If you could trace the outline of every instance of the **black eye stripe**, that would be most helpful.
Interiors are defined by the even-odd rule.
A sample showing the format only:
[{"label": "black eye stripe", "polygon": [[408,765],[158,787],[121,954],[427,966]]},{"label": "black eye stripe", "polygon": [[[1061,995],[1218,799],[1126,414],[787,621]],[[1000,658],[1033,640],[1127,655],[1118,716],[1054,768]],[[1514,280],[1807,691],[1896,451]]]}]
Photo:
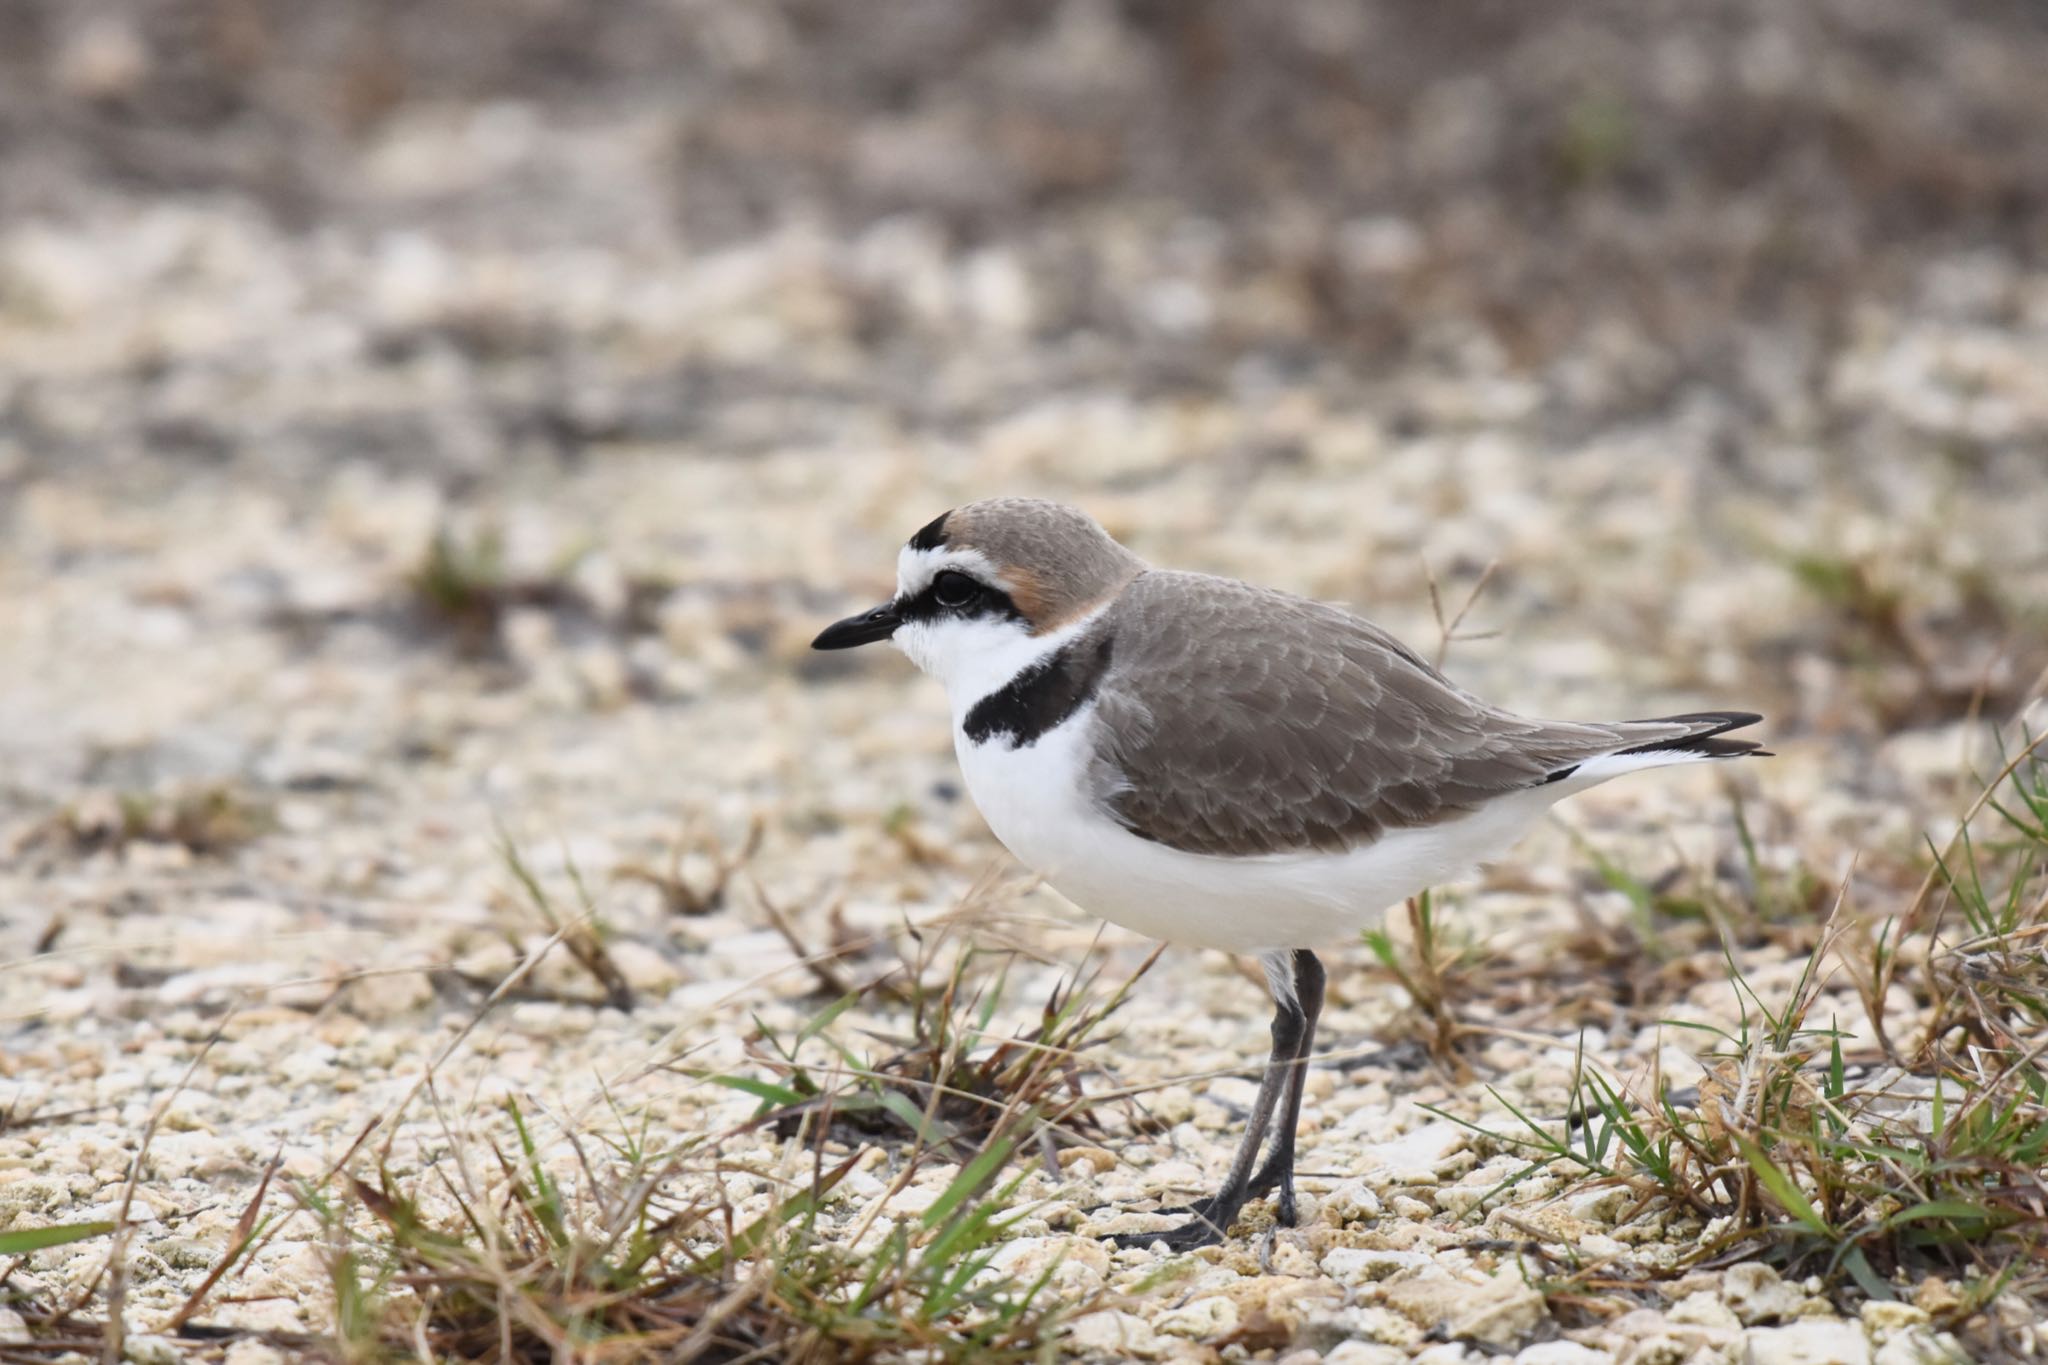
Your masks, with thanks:
[{"label": "black eye stripe", "polygon": [[[907,622],[928,621],[941,618],[964,619],[1008,619],[1022,622],[1026,619],[1006,592],[955,570],[942,570],[923,590],[898,604],[898,615]],[[951,579],[971,586],[974,591],[962,601],[958,596],[958,587]],[[942,590],[955,599],[949,602],[941,599]]]}]

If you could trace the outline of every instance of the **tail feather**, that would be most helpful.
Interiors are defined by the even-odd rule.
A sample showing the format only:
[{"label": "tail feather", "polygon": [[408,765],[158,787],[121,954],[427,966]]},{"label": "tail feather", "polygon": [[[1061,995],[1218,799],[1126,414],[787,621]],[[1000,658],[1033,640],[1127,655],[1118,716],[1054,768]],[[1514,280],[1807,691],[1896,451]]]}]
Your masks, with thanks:
[{"label": "tail feather", "polygon": [[1616,756],[1661,753],[1690,754],[1710,758],[1723,758],[1749,755],[1770,756],[1757,740],[1721,738],[1726,732],[1755,724],[1764,719],[1760,714],[1728,711],[1691,713],[1632,723],[1637,724],[1684,725],[1691,727],[1688,733],[1656,740],[1617,751]]},{"label": "tail feather", "polygon": [[1613,727],[1621,741],[1649,730],[1655,737],[1559,769],[1545,776],[1544,785],[1570,783],[1564,790],[1575,790],[1630,771],[1669,764],[1750,756],[1771,756],[1756,740],[1724,738],[1726,732],[1755,724],[1763,718],[1758,714],[1742,712],[1701,712],[1626,723]]}]

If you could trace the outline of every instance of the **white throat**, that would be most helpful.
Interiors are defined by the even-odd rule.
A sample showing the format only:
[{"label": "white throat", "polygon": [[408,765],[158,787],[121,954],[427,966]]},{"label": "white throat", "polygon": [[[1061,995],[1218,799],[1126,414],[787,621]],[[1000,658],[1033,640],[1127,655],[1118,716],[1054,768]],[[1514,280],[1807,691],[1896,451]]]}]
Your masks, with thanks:
[{"label": "white throat", "polygon": [[938,679],[945,688],[956,728],[978,701],[1008,685],[1021,672],[1047,659],[1084,631],[1104,609],[1100,607],[1053,631],[1033,636],[1025,623],[1011,619],[943,619],[908,624],[898,629],[890,640],[922,670]]}]

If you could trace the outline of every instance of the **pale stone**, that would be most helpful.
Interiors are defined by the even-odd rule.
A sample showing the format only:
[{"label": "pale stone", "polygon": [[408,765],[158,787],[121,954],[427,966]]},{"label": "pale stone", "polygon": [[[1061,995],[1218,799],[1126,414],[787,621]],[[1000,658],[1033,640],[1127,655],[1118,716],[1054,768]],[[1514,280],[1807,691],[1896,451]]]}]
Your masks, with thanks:
[{"label": "pale stone", "polygon": [[1871,1365],[1869,1345],[1859,1327],[1839,1320],[1807,1319],[1787,1326],[1751,1329],[1744,1337],[1745,1365]]},{"label": "pale stone", "polygon": [[[1270,1251],[1268,1270],[1271,1275],[1307,1280],[1313,1277],[1317,1268],[1314,1256],[1298,1239],[1281,1239]],[[1304,1222],[1312,1220],[1312,1210],[1304,1209]]]},{"label": "pale stone", "polygon": [[923,1184],[908,1187],[900,1191],[889,1200],[886,1207],[889,1214],[901,1218],[922,1215],[944,1194],[944,1187],[933,1184]]},{"label": "pale stone", "polygon": [[1058,1155],[1059,1163],[1063,1171],[1070,1175],[1105,1174],[1117,1165],[1117,1156],[1102,1147],[1082,1146],[1062,1150]]},{"label": "pale stone", "polygon": [[664,995],[684,980],[677,964],[667,956],[647,944],[631,939],[620,939],[606,944],[606,952],[630,988],[637,993],[647,995]]},{"label": "pale stone", "polygon": [[1947,1333],[1936,1333],[1926,1326],[1903,1328],[1890,1336],[1874,1353],[1871,1365],[1957,1365],[1969,1359],[1968,1354],[1954,1337]]},{"label": "pale stone", "polygon": [[1169,1193],[1185,1189],[1202,1189],[1213,1183],[1204,1168],[1191,1161],[1172,1159],[1159,1162],[1144,1172],[1144,1184],[1149,1190]]},{"label": "pale stone", "polygon": [[1567,1205],[1571,1215],[1589,1223],[1613,1225],[1634,1200],[1634,1194],[1624,1186],[1608,1185],[1589,1190],[1573,1197]]},{"label": "pale stone", "polygon": [[1418,1342],[1423,1337],[1423,1329],[1407,1316],[1391,1308],[1375,1304],[1362,1304],[1340,1310],[1332,1317],[1333,1326],[1341,1329],[1357,1340],[1404,1350]]},{"label": "pale stone", "polygon": [[1790,1320],[1799,1316],[1806,1302],[1805,1297],[1798,1289],[1783,1282],[1774,1268],[1760,1262],[1746,1262],[1730,1268],[1724,1275],[1721,1297],[1744,1325]]},{"label": "pale stone", "polygon": [[1165,1349],[1147,1321],[1131,1313],[1114,1310],[1100,1310],[1075,1319],[1069,1330],[1068,1341],[1072,1346],[1084,1351],[1097,1351],[1125,1357],[1156,1358]]},{"label": "pale stone", "polygon": [[1345,1284],[1354,1286],[1383,1280],[1426,1264],[1428,1259],[1420,1253],[1358,1248],[1336,1248],[1325,1254],[1320,1264],[1324,1273]]},{"label": "pale stone", "polygon": [[1151,1326],[1156,1333],[1195,1339],[1203,1339],[1226,1335],[1235,1330],[1239,1322],[1239,1309],[1229,1296],[1215,1295],[1194,1300],[1162,1313],[1153,1320]]},{"label": "pale stone", "polygon": [[176,1341],[167,1337],[152,1335],[135,1335],[127,1338],[124,1344],[123,1358],[135,1365],[183,1365],[185,1354]]},{"label": "pale stone", "polygon": [[229,1344],[223,1356],[223,1365],[285,1365],[285,1356],[276,1348],[262,1342],[251,1339],[240,1339]]},{"label": "pale stone", "polygon": [[1469,1133],[1458,1125],[1439,1120],[1425,1125],[1391,1142],[1374,1144],[1365,1149],[1364,1155],[1379,1166],[1379,1183],[1406,1186],[1424,1186],[1438,1183],[1445,1164],[1466,1148]]},{"label": "pale stone", "polygon": [[1083,1301],[1100,1292],[1105,1281],[1104,1269],[1077,1259],[1060,1261],[1053,1269],[1049,1284],[1052,1291],[1061,1300],[1072,1302]]},{"label": "pale stone", "polygon": [[1474,1353],[1461,1343],[1448,1342],[1428,1347],[1411,1358],[1415,1365],[1465,1365],[1475,1359]]},{"label": "pale stone", "polygon": [[1184,1085],[1170,1085],[1152,1097],[1149,1108],[1162,1124],[1184,1124],[1194,1116],[1194,1092]]},{"label": "pale stone", "polygon": [[1963,1297],[1952,1283],[1940,1276],[1931,1276],[1920,1284],[1915,1291],[1913,1301],[1916,1306],[1930,1313],[1953,1311],[1963,1303]]},{"label": "pale stone", "polygon": [[1667,1314],[1670,1322],[1729,1330],[1739,1330],[1741,1324],[1735,1312],[1719,1298],[1707,1291],[1698,1291],[1687,1296],[1672,1307]]},{"label": "pale stone", "polygon": [[1492,1190],[1492,1185],[1479,1185],[1471,1186],[1461,1185],[1438,1190],[1435,1197],[1438,1206],[1443,1212],[1462,1219],[1482,1203]]},{"label": "pale stone", "polygon": [[1481,1341],[1496,1346],[1510,1345],[1544,1318],[1546,1310],[1542,1297],[1512,1267],[1476,1284],[1444,1275],[1412,1278],[1389,1283],[1384,1292],[1386,1302],[1426,1330],[1440,1330],[1449,1337]]},{"label": "pale stone", "polygon": [[1902,1302],[1873,1300],[1862,1305],[1859,1316],[1864,1329],[1874,1340],[1883,1341],[1892,1333],[1906,1331],[1928,1326],[1931,1315],[1923,1308]]},{"label": "pale stone", "polygon": [[1586,1346],[1575,1342],[1559,1340],[1542,1343],[1525,1348],[1514,1357],[1515,1365],[1611,1365],[1615,1358],[1611,1352]]},{"label": "pale stone", "polygon": [[1407,1365],[1409,1357],[1407,1352],[1395,1346],[1374,1342],[1367,1342],[1353,1339],[1342,1342],[1323,1354],[1324,1365]]},{"label": "pale stone", "polygon": [[[1685,1365],[1695,1359],[1695,1348],[1692,1342],[1677,1335],[1666,1332],[1643,1336],[1635,1342],[1626,1357],[1630,1365]],[[1707,1356],[1711,1360],[1725,1360],[1727,1356]]]},{"label": "pale stone", "polygon": [[209,1269],[217,1257],[216,1251],[201,1241],[187,1237],[173,1237],[157,1243],[155,1249],[173,1269]]},{"label": "pale stone", "polygon": [[1341,1182],[1323,1198],[1323,1205],[1340,1223],[1377,1219],[1383,1212],[1383,1205],[1377,1193],[1361,1178],[1351,1178]]},{"label": "pale stone", "polygon": [[432,987],[422,972],[373,972],[351,982],[344,998],[346,1007],[359,1017],[368,1020],[386,1020],[426,1006],[433,998]]}]

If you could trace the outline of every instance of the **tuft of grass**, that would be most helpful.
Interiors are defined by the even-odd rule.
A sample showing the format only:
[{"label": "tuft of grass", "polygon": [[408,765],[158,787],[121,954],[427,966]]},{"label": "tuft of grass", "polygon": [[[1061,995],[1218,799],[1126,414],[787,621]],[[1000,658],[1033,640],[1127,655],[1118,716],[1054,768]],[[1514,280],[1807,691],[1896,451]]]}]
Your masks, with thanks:
[{"label": "tuft of grass", "polygon": [[[1643,1208],[1659,1198],[1708,1220],[1717,1231],[1674,1271],[1759,1257],[1872,1299],[1896,1298],[1900,1285],[1933,1275],[1961,1276],[1991,1291],[1967,1296],[1943,1325],[1955,1325],[1999,1292],[2043,1293],[2048,1252],[2048,1006],[2039,951],[2048,934],[2048,763],[2031,737],[1967,813],[1949,847],[1933,849],[1927,891],[1876,936],[1851,934],[1847,883],[1791,994],[1774,1004],[1761,997],[1729,951],[1726,964],[1740,1019],[1732,1030],[1667,1020],[1668,1026],[1706,1030],[1714,1040],[1698,1095],[1677,1095],[1655,1077],[1639,1088],[1576,1063],[1564,1124],[1534,1119],[1497,1094],[1519,1126],[1503,1133],[1433,1109],[1529,1160],[1482,1199],[1481,1208],[1541,1170],[1630,1188]],[[1933,1003],[1906,1064],[1852,1073],[1840,1029],[1815,1017],[1833,959],[1842,959],[1867,1002],[1880,1006],[1895,976],[1911,971],[1916,992]],[[1923,938],[1928,951],[1901,955],[1896,944],[1907,933]],[[1957,936],[1941,929],[1949,915],[1960,921]],[[1867,955],[1882,951],[1882,974]]]},{"label": "tuft of grass", "polygon": [[[392,1155],[407,1111],[422,1093],[439,1103],[435,1075],[500,1001],[515,998],[541,955],[531,955],[497,985],[464,1028],[442,1043],[408,1092],[364,1129],[323,1175],[294,1182],[281,1205],[271,1191],[281,1160],[273,1158],[213,1265],[156,1331],[210,1344],[249,1338],[296,1357],[356,1361],[869,1361],[1003,1362],[1051,1359],[1067,1316],[1095,1306],[1051,1293],[1057,1260],[1026,1276],[996,1266],[1013,1221],[1031,1212],[1018,1198],[1025,1175],[1003,1176],[1019,1152],[1042,1149],[1082,1112],[1077,1056],[1123,996],[1100,997],[1093,973],[1061,986],[1046,1003],[1039,1026],[1007,1039],[992,1032],[1005,978],[976,987],[965,953],[943,984],[910,987],[918,1047],[895,1047],[871,1073],[925,1099],[925,1108],[902,1114],[932,1139],[890,1152],[895,1179],[881,1199],[847,1200],[838,1187],[871,1152],[837,1142],[827,1108],[809,1105],[777,1158],[734,1159],[735,1142],[786,1117],[772,1110],[721,1131],[687,1130],[664,1147],[651,1136],[669,1128],[649,1114],[631,1121],[606,1090],[616,1130],[593,1133],[575,1119],[542,1119],[515,1100],[484,1116],[480,1132],[456,1132],[442,1114],[438,1137],[408,1145],[417,1164],[402,1167]],[[0,1233],[0,1293],[29,1320],[28,1355],[80,1350],[115,1358],[125,1350],[124,1202],[116,1222]],[[319,1333],[267,1331],[208,1320],[237,1277],[285,1227],[311,1218],[327,1251],[329,1320]],[[62,1303],[8,1285],[27,1257],[67,1242],[112,1235],[115,1249],[98,1278]],[[916,1210],[890,1214],[888,1201],[916,1181],[933,1192]],[[535,877],[508,847],[507,864],[537,904],[546,904]],[[554,917],[553,948],[589,918]],[[144,1168],[154,1119],[131,1166],[130,1196]],[[946,1107],[971,1089],[975,1116]],[[915,982],[928,982],[929,955],[922,948]],[[845,1007],[814,1021],[820,1034]]]},{"label": "tuft of grass", "polygon": [[[516,608],[540,608],[581,632],[595,632],[619,641],[659,632],[663,605],[677,589],[676,581],[655,571],[621,574],[616,593],[595,588],[580,572],[600,546],[590,539],[570,544],[545,563],[530,566],[514,564],[501,528],[490,521],[439,523],[400,585],[397,601],[401,617],[422,625],[449,641],[460,655],[471,659],[500,660],[505,656],[504,625]],[[315,625],[325,618],[294,618]]]},{"label": "tuft of grass", "polygon": [[1931,666],[1910,622],[1907,592],[1888,575],[1884,575],[1870,559],[1810,552],[1791,555],[1788,570],[1804,589],[1835,612],[1840,626],[1850,634],[1858,654],[1885,656],[1906,663],[1924,675]]},{"label": "tuft of grass", "polygon": [[1967,716],[2016,713],[2048,657],[2041,647],[2048,609],[2013,589],[2006,576],[1982,564],[1960,561],[1951,538],[1920,535],[1885,551],[1848,555],[1830,551],[1792,550],[1781,555],[1787,571],[1822,612],[1815,635],[1847,668],[1848,677],[1880,724],[1888,730]]},{"label": "tuft of grass", "polygon": [[1566,826],[1570,839],[1592,865],[1601,882],[1628,901],[1635,945],[1651,958],[1667,962],[1714,949],[1718,943],[1797,939],[1799,932],[1817,925],[1827,912],[1834,888],[1803,863],[1781,870],[1764,860],[1751,825],[1748,806],[1739,789],[1727,790],[1736,847],[1706,867],[1681,863],[1654,877],[1643,876],[1622,865],[1578,831]]},{"label": "tuft of grass", "polygon": [[1065,1311],[1047,1292],[1052,1269],[1025,1281],[993,1272],[993,1260],[1014,1207],[1015,1181],[998,1188],[995,1178],[1033,1122],[1018,1108],[963,1162],[922,1214],[894,1223],[875,1244],[856,1250],[838,1235],[833,1190],[858,1162],[858,1154],[828,1163],[817,1148],[807,1177],[780,1182],[766,1206],[743,1220],[725,1192],[715,1154],[724,1134],[686,1141],[675,1153],[652,1154],[637,1140],[614,1143],[609,1160],[594,1163],[578,1144],[579,1188],[570,1190],[552,1174],[525,1113],[508,1104],[509,1140],[487,1146],[488,1172],[449,1159],[407,1183],[381,1164],[372,1179],[349,1177],[338,1193],[302,1186],[298,1200],[325,1228],[334,1301],[333,1340],[342,1359],[424,1358],[458,1360],[864,1361],[883,1355],[947,1361],[1018,1361],[1043,1357]]},{"label": "tuft of grass", "polygon": [[27,833],[23,848],[58,848],[71,853],[118,851],[138,842],[179,846],[199,856],[221,856],[256,840],[275,826],[270,808],[224,782],[172,787],[159,791],[97,791],[64,807]]},{"label": "tuft of grass", "polygon": [[436,527],[420,562],[407,581],[422,606],[451,621],[491,615],[497,611],[508,585],[502,532],[488,525],[467,536],[460,536],[446,523]]},{"label": "tuft of grass", "polygon": [[568,872],[580,904],[579,912],[566,918],[556,909],[547,891],[509,838],[500,838],[500,857],[524,896],[525,903],[599,987],[604,1005],[630,1011],[635,999],[631,986],[603,943],[595,901],[573,862],[568,862]]},{"label": "tuft of grass", "polygon": [[407,575],[406,586],[417,608],[453,634],[464,653],[474,654],[495,647],[503,617],[515,595],[505,567],[502,534],[494,527],[485,527],[468,536],[459,536],[449,525],[437,526],[417,566]]},{"label": "tuft of grass", "polygon": [[[683,917],[702,917],[723,908],[734,877],[750,863],[759,850],[765,834],[765,821],[756,815],[738,846],[729,852],[714,835],[686,829],[670,847],[667,867],[659,870],[640,863],[623,864],[613,870],[613,880],[641,883],[655,889],[668,913]],[[686,874],[684,860],[694,854],[706,867],[701,880]]]},{"label": "tuft of grass", "polygon": [[1405,990],[1427,1025],[1426,1043],[1432,1056],[1443,1062],[1455,1059],[1457,1040],[1466,1030],[1456,1014],[1456,1003],[1470,995],[1475,987],[1474,972],[1482,957],[1469,938],[1449,932],[1434,891],[1408,899],[1402,908],[1408,932],[1400,938],[1386,928],[1366,931],[1361,938],[1381,969]]},{"label": "tuft of grass", "polygon": [[1639,117],[1626,99],[1611,91],[1587,91],[1564,107],[1553,141],[1553,152],[1558,176],[1565,187],[1577,189],[1596,187],[1612,181],[1628,166],[1636,152],[1639,135]]},{"label": "tuft of grass", "polygon": [[[1929,972],[1937,1003],[1916,1054],[1922,1059],[1956,1058],[1967,1050],[1986,1049],[1996,1054],[2044,1050],[2043,1033],[2048,1024],[2048,821],[2048,736],[2023,735],[2024,744],[1988,785],[1972,819],[1964,819],[1946,850],[1930,843],[1932,905],[1926,905],[1935,949]],[[1946,933],[1950,910],[1961,917],[1960,933]]]},{"label": "tuft of grass", "polygon": [[[919,940],[919,957],[900,983],[893,975],[840,995],[785,1038],[760,1025],[750,1051],[773,1080],[753,1075],[708,1075],[707,1080],[759,1097],[758,1117],[788,1137],[816,1121],[872,1136],[894,1136],[957,1154],[990,1141],[1012,1108],[1020,1105],[1044,1116],[1041,1146],[1098,1130],[1097,1102],[1083,1086],[1083,1058],[1159,953],[1153,954],[1127,978],[1105,993],[1099,960],[1055,986],[1030,1023],[1006,1035],[994,1027],[1008,989],[1008,965],[987,977],[974,970],[982,956],[971,949],[960,952],[936,985],[930,971],[943,935]],[[858,1051],[839,1037],[834,1023],[864,998],[881,993],[896,996],[911,1009],[908,1036],[870,1036],[881,1047]]]},{"label": "tuft of grass", "polygon": [[405,577],[405,589],[413,607],[427,620],[449,633],[462,653],[479,657],[499,649],[501,628],[508,612],[519,606],[558,607],[577,605],[582,601],[569,579],[585,552],[579,548],[564,555],[543,574],[517,575],[508,567],[502,530],[488,523],[466,533],[445,522],[436,528],[416,565]]}]

